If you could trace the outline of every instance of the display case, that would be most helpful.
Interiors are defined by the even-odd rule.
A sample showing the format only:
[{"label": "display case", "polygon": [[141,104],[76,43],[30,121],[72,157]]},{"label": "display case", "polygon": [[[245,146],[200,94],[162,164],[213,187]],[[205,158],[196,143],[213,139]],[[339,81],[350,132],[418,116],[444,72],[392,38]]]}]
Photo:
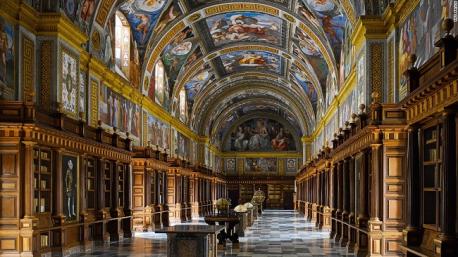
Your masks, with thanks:
[{"label": "display case", "polygon": [[35,148],[34,151],[34,168],[33,166],[34,174],[33,184],[34,190],[34,195],[33,204],[35,213],[51,213],[52,209],[52,154],[51,150],[44,148]]},{"label": "display case", "polygon": [[96,187],[97,183],[96,178],[96,162],[94,158],[86,158],[85,160],[86,176],[86,186],[87,198],[86,196],[87,204],[87,209],[95,209],[96,207],[96,199],[97,201],[96,192]]},{"label": "display case", "polygon": [[117,205],[119,208],[123,208],[124,207],[125,185],[125,166],[121,164],[122,165],[117,165],[118,171],[117,190]]},{"label": "display case", "polygon": [[110,162],[104,162],[103,170],[102,174],[103,174],[103,189],[105,204],[104,202],[104,207],[107,208],[111,208],[112,204],[111,197],[112,190],[111,183],[111,177],[112,173],[111,164]]},{"label": "display case", "polygon": [[441,205],[441,187],[440,180],[442,168],[441,154],[442,144],[442,127],[441,123],[436,122],[432,122],[425,125],[420,133],[420,139],[422,142],[420,149],[421,166],[422,194],[422,218],[423,228],[432,230],[439,231],[440,227],[439,228],[440,221],[439,221]]}]

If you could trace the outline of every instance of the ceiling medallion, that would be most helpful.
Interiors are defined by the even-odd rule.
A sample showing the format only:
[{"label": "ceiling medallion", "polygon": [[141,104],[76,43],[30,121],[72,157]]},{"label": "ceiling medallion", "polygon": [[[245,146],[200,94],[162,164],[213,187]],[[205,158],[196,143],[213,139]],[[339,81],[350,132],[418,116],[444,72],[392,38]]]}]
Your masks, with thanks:
[{"label": "ceiling medallion", "polygon": [[93,48],[95,49],[93,50],[99,51],[100,49],[101,44],[100,40],[101,42],[100,33],[96,30],[95,30],[92,35],[91,39]]}]

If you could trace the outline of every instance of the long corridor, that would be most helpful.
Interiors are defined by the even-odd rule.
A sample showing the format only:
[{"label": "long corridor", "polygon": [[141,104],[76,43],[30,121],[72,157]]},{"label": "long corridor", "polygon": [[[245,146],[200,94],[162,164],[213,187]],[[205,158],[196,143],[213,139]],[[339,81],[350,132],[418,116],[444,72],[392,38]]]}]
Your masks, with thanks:
[{"label": "long corridor", "polygon": [[[266,210],[263,214],[246,233],[245,237],[240,237],[240,249],[231,249],[230,243],[225,251],[220,251],[219,256],[224,257],[288,257],[311,256],[315,257],[320,256],[355,256],[353,255],[347,255],[344,248],[338,247],[333,241],[329,239],[329,233],[320,231],[315,228],[313,224],[304,221],[303,216],[293,211]],[[133,256],[166,257],[166,236],[161,234],[149,233],[136,233],[134,239],[124,241],[118,244],[113,244],[109,247],[101,248],[97,248],[93,251],[75,256],[100,256],[121,257]]]}]

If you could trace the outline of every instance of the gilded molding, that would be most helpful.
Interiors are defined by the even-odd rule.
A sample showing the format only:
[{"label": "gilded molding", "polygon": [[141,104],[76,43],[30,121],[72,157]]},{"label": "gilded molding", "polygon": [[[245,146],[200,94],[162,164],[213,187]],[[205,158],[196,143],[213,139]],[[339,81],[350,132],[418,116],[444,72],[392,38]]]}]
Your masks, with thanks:
[{"label": "gilded molding", "polygon": [[394,96],[395,91],[394,78],[395,80],[394,73],[395,68],[394,63],[394,50],[395,46],[393,37],[388,42],[388,68],[387,72],[388,84],[388,89],[386,102],[389,103],[394,103],[395,101],[395,94]]},{"label": "gilded molding", "polygon": [[54,42],[50,40],[41,42],[41,49],[40,59],[41,57],[40,66],[40,95],[39,100],[41,109],[50,112],[51,110],[51,92],[52,74],[53,56],[52,52],[54,48]]},{"label": "gilded molding", "polygon": [[90,84],[91,89],[90,92],[91,93],[90,98],[91,107],[90,111],[91,115],[90,120],[90,125],[94,127],[97,127],[98,125],[98,109],[99,99],[98,101],[99,93],[99,83],[97,80],[93,79],[91,79]]},{"label": "gilded molding", "polygon": [[64,15],[59,13],[41,13],[39,17],[39,21],[37,25],[37,36],[46,36],[57,37],[63,40],[76,49],[80,52],[85,50],[81,47],[87,42],[88,38],[75,24]]},{"label": "gilded molding", "polygon": [[23,34],[22,41],[22,64],[23,68],[22,73],[23,95],[24,102],[34,102],[35,91],[34,88],[34,80],[33,80],[35,60],[35,46],[33,41],[24,35]]},{"label": "gilded molding", "polygon": [[371,80],[372,92],[378,92],[379,94],[382,98],[383,100],[383,93],[384,69],[384,44],[382,43],[372,43],[370,46],[370,56],[371,64],[370,68],[371,76]]},{"label": "gilded molding", "polygon": [[104,27],[111,9],[115,1],[116,0],[102,0],[99,6],[95,20],[97,23],[103,27]]}]

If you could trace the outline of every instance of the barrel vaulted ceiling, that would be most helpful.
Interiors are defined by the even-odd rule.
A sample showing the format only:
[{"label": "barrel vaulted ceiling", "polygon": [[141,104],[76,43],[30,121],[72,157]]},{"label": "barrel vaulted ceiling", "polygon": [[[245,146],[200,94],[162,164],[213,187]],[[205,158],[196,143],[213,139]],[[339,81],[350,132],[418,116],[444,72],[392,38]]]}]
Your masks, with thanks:
[{"label": "barrel vaulted ceiling", "polygon": [[113,14],[117,11],[122,12],[130,24],[133,37],[137,45],[140,58],[141,89],[145,94],[155,77],[155,70],[159,61],[163,63],[166,72],[170,99],[165,108],[173,114],[178,113],[180,94],[185,90],[188,116],[183,122],[200,135],[210,137],[212,142],[222,142],[227,131],[245,117],[262,113],[271,115],[296,128],[299,136],[312,134],[317,122],[326,109],[330,99],[337,93],[339,70],[345,27],[354,25],[357,14],[353,0],[263,0],[254,1],[157,0],[83,0],[78,8],[83,8],[86,1],[95,5],[92,21],[82,22],[82,26],[90,36],[89,50],[95,50],[94,44],[104,40],[99,38]]}]

